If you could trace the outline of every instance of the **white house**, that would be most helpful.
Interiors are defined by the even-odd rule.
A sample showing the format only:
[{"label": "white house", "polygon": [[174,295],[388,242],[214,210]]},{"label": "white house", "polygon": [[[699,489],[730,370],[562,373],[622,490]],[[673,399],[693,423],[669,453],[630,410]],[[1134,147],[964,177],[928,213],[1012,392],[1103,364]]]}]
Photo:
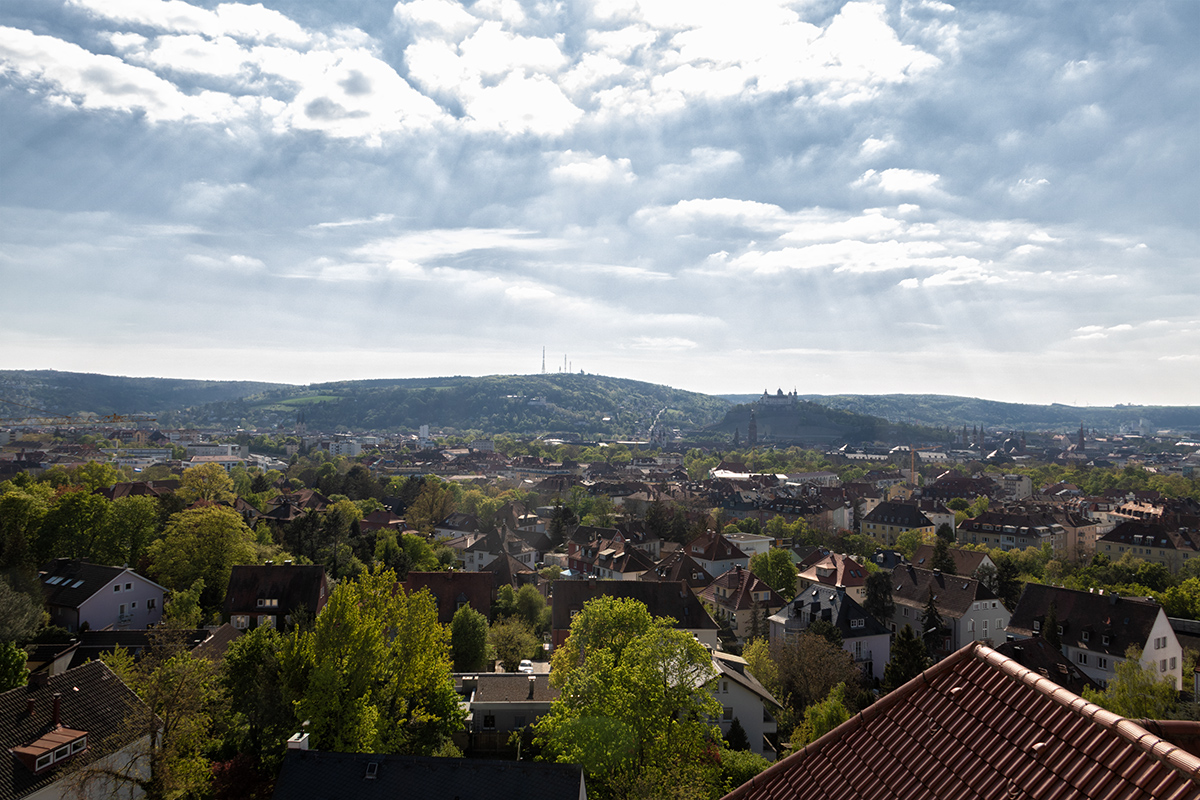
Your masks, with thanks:
[{"label": "white house", "polygon": [[736,718],[746,733],[750,748],[755,753],[772,760],[776,758],[776,751],[767,736],[778,732],[775,715],[782,706],[747,668],[747,662],[740,657],[721,652],[713,652],[713,664],[719,674],[712,685],[712,692],[722,707],[722,715],[718,722],[723,735],[727,735]]},{"label": "white house", "polygon": [[165,588],[128,568],[99,565],[79,560],[55,559],[40,574],[44,597],[52,623],[73,632],[85,624],[92,630],[155,627],[161,620]]}]

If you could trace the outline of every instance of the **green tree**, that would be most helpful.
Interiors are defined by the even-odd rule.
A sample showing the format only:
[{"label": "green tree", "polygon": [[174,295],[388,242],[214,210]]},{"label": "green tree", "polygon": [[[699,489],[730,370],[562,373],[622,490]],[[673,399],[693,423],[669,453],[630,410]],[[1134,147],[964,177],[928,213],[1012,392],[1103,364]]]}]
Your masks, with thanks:
[{"label": "green tree", "polygon": [[936,529],[936,535],[938,539],[947,543],[948,544],[953,544],[955,539],[953,528],[948,523],[944,523]]},{"label": "green tree", "polygon": [[1008,609],[1014,609],[1020,597],[1022,587],[1022,583],[1019,578],[1020,571],[1015,559],[1007,553],[994,553],[992,557],[996,565],[996,573],[997,595]]},{"label": "green tree", "polygon": [[878,621],[887,624],[895,612],[893,597],[892,581],[893,577],[891,573],[882,570],[868,575],[865,584],[865,596],[863,608]]},{"label": "green tree", "polygon": [[538,634],[548,631],[550,622],[550,610],[545,598],[539,590],[532,584],[525,584],[515,594],[515,612],[518,617],[526,622],[533,631]]},{"label": "green tree", "polygon": [[839,683],[858,686],[862,679],[862,674],[850,653],[819,635],[806,632],[793,641],[779,640],[772,643],[769,651],[778,673],[779,692],[776,696],[798,714],[811,705],[823,699]]},{"label": "green tree", "polygon": [[891,659],[885,668],[884,683],[884,691],[892,691],[918,675],[929,666],[930,660],[926,647],[916,635],[911,626],[906,624],[896,636],[892,644]]},{"label": "green tree", "polygon": [[454,512],[456,505],[455,488],[452,484],[428,477],[419,494],[406,513],[406,519],[409,526],[426,536],[431,535],[436,525]]},{"label": "green tree", "polygon": [[24,574],[16,570],[10,570],[8,574],[0,575],[0,643],[9,642],[24,642],[33,637],[44,619],[49,617],[45,611],[40,586],[36,578]]},{"label": "green tree", "polygon": [[205,752],[211,743],[215,729],[227,713],[214,662],[194,656],[184,648],[180,637],[165,632],[154,637],[151,645],[136,662],[130,653],[122,648],[103,655],[103,660],[147,705],[123,723],[145,735],[144,744],[130,758],[115,763],[113,768],[87,776],[126,787],[136,787],[152,800],[200,796],[211,779],[211,768]]},{"label": "green tree", "polygon": [[232,478],[220,464],[210,462],[185,469],[181,476],[181,484],[177,494],[189,504],[199,501],[206,501],[214,503],[232,503],[235,499],[234,484]]},{"label": "green tree", "polygon": [[1123,717],[1134,720],[1143,719],[1162,720],[1170,717],[1177,705],[1177,692],[1171,676],[1160,677],[1153,664],[1142,665],[1141,661],[1142,651],[1132,646],[1125,654],[1125,661],[1116,664],[1113,677],[1102,692],[1084,687],[1083,698]]},{"label": "green tree", "polygon": [[25,685],[28,679],[27,659],[28,655],[24,649],[13,642],[0,642],[0,692],[5,692]]},{"label": "green tree", "polygon": [[74,558],[103,561],[104,542],[103,537],[110,503],[101,496],[80,490],[67,490],[55,500],[45,516],[40,527],[34,551],[38,564],[54,558]]},{"label": "green tree", "polygon": [[786,599],[792,599],[796,594],[796,583],[797,569],[789,551],[781,548],[771,548],[766,551],[758,553],[751,557],[749,566],[752,573]]},{"label": "green tree", "polygon": [[740,719],[735,716],[725,737],[725,742],[728,749],[742,751],[749,750],[749,742],[746,731],[740,722]]},{"label": "green tree", "polygon": [[531,627],[522,619],[515,617],[504,617],[493,622],[489,631],[488,640],[495,655],[507,672],[514,672],[522,659],[531,658],[537,654],[540,644]]},{"label": "green tree", "polygon": [[228,696],[234,714],[228,737],[237,753],[249,755],[257,765],[271,767],[283,756],[284,741],[296,724],[294,713],[284,694],[281,658],[284,638],[273,626],[260,626],[242,635],[230,644],[220,664],[220,682]]},{"label": "green tree", "polygon": [[1051,603],[1046,614],[1042,628],[1042,635],[1046,642],[1057,650],[1061,650],[1061,637],[1059,631],[1059,624],[1057,618],[1057,611],[1055,603]]},{"label": "green tree", "polygon": [[482,671],[487,664],[489,628],[486,617],[469,606],[464,604],[455,612],[450,625],[450,645],[453,668],[455,672],[473,672]]},{"label": "green tree", "polygon": [[934,546],[933,554],[930,561],[930,569],[937,570],[948,575],[955,575],[957,568],[953,557],[950,552],[949,545],[945,539],[938,537]]},{"label": "green tree", "polygon": [[22,487],[11,481],[0,482],[0,569],[33,567],[39,562],[33,548],[44,518],[52,505],[54,490],[49,485],[37,483]]},{"label": "green tree", "polygon": [[895,546],[896,550],[903,554],[905,558],[911,560],[916,550],[920,545],[925,543],[925,536],[921,531],[913,529],[904,531],[897,536]]},{"label": "green tree", "polygon": [[182,589],[171,593],[169,598],[164,605],[162,623],[164,627],[179,630],[187,630],[199,628],[203,618],[203,611],[201,600],[205,583],[203,578],[197,578],[188,589]]},{"label": "green tree", "polygon": [[931,657],[936,657],[936,653],[942,648],[944,637],[944,627],[943,619],[937,607],[933,591],[931,587],[928,593],[927,602],[922,613],[922,641]]},{"label": "green tree", "polygon": [[462,717],[450,672],[448,630],[437,622],[436,604],[427,590],[409,595],[397,586],[395,573],[378,569],[336,586],[310,632],[296,628],[285,641],[282,658],[284,681],[298,718],[309,720],[313,744],[321,749],[345,752],[432,754],[461,725]]},{"label": "green tree", "polygon": [[840,683],[831,690],[825,699],[808,707],[804,713],[804,720],[794,731],[791,738],[791,749],[796,750],[819,738],[850,718],[850,712],[847,706],[847,687],[845,683]]},{"label": "green tree", "polygon": [[716,676],[710,654],[693,636],[672,627],[669,620],[652,618],[643,604],[604,596],[588,603],[575,617],[567,642],[555,654],[550,678],[563,690],[548,714],[535,723],[536,740],[548,757],[561,763],[582,763],[588,781],[600,795],[617,796],[669,774],[676,788],[712,780],[709,747],[720,735],[709,721],[720,713],[720,707],[705,685]]},{"label": "green tree", "polygon": [[253,532],[247,527],[241,516],[231,509],[216,505],[185,510],[171,517],[162,537],[151,544],[147,551],[151,575],[170,590],[189,589],[199,577],[204,580],[203,606],[216,608],[223,600],[233,565],[254,563],[255,552]]},{"label": "green tree", "polygon": [[132,495],[113,500],[106,522],[109,530],[105,538],[110,543],[114,555],[108,563],[119,563],[123,561],[136,568],[146,548],[152,540],[158,530],[159,524],[159,504],[155,497]]}]

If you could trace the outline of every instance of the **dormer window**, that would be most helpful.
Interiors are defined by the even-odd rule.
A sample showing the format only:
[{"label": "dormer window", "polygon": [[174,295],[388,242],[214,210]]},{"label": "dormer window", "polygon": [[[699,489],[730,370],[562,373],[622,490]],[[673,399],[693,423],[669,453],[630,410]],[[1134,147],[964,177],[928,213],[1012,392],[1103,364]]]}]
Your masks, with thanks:
[{"label": "dormer window", "polygon": [[1081,636],[1083,641],[1086,642],[1090,640],[1090,633],[1087,631],[1082,631]]}]

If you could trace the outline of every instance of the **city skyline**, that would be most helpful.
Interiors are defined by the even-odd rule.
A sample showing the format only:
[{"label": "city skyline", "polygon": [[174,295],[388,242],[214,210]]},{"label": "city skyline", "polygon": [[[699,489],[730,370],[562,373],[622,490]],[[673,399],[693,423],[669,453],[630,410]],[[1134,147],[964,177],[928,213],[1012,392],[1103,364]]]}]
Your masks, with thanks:
[{"label": "city skyline", "polygon": [[120,375],[313,383],[348,379],[535,373],[560,366],[720,395],[796,389],[802,394],[947,394],[1023,403],[1197,405],[1200,394],[1199,71],[1194,43],[1200,12],[1196,3],[1050,5],[919,2],[750,2],[738,4],[621,0],[553,4],[511,0],[245,4],[174,0],[64,0],[0,10],[0,279],[6,303],[0,322],[0,369],[51,369]]}]

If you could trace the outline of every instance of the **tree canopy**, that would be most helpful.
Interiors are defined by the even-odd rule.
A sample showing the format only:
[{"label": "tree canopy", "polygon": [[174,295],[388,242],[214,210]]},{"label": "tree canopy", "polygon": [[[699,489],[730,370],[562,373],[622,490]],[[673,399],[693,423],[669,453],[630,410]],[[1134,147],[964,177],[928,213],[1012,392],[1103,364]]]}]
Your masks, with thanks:
[{"label": "tree canopy", "polygon": [[310,720],[309,730],[316,747],[345,752],[432,754],[461,725],[462,717],[450,672],[448,630],[438,623],[436,603],[427,591],[406,595],[392,571],[379,569],[336,585],[310,632],[295,628],[283,648],[284,683],[289,692],[297,718]]},{"label": "tree canopy", "polygon": [[752,573],[786,599],[791,600],[796,594],[796,583],[797,569],[794,561],[789,551],[782,548],[772,548],[766,551],[758,553],[751,557],[749,566]]},{"label": "tree canopy", "polygon": [[647,776],[673,774],[678,781],[680,769],[702,772],[715,768],[708,749],[721,735],[710,721],[720,714],[720,706],[705,687],[716,675],[709,652],[692,635],[674,628],[670,619],[653,618],[642,603],[632,600],[602,597],[588,603],[575,617],[566,643],[555,654],[550,678],[562,692],[548,714],[536,723],[537,741],[548,756],[562,763],[580,763],[599,796],[614,796],[619,785],[643,782]]}]

